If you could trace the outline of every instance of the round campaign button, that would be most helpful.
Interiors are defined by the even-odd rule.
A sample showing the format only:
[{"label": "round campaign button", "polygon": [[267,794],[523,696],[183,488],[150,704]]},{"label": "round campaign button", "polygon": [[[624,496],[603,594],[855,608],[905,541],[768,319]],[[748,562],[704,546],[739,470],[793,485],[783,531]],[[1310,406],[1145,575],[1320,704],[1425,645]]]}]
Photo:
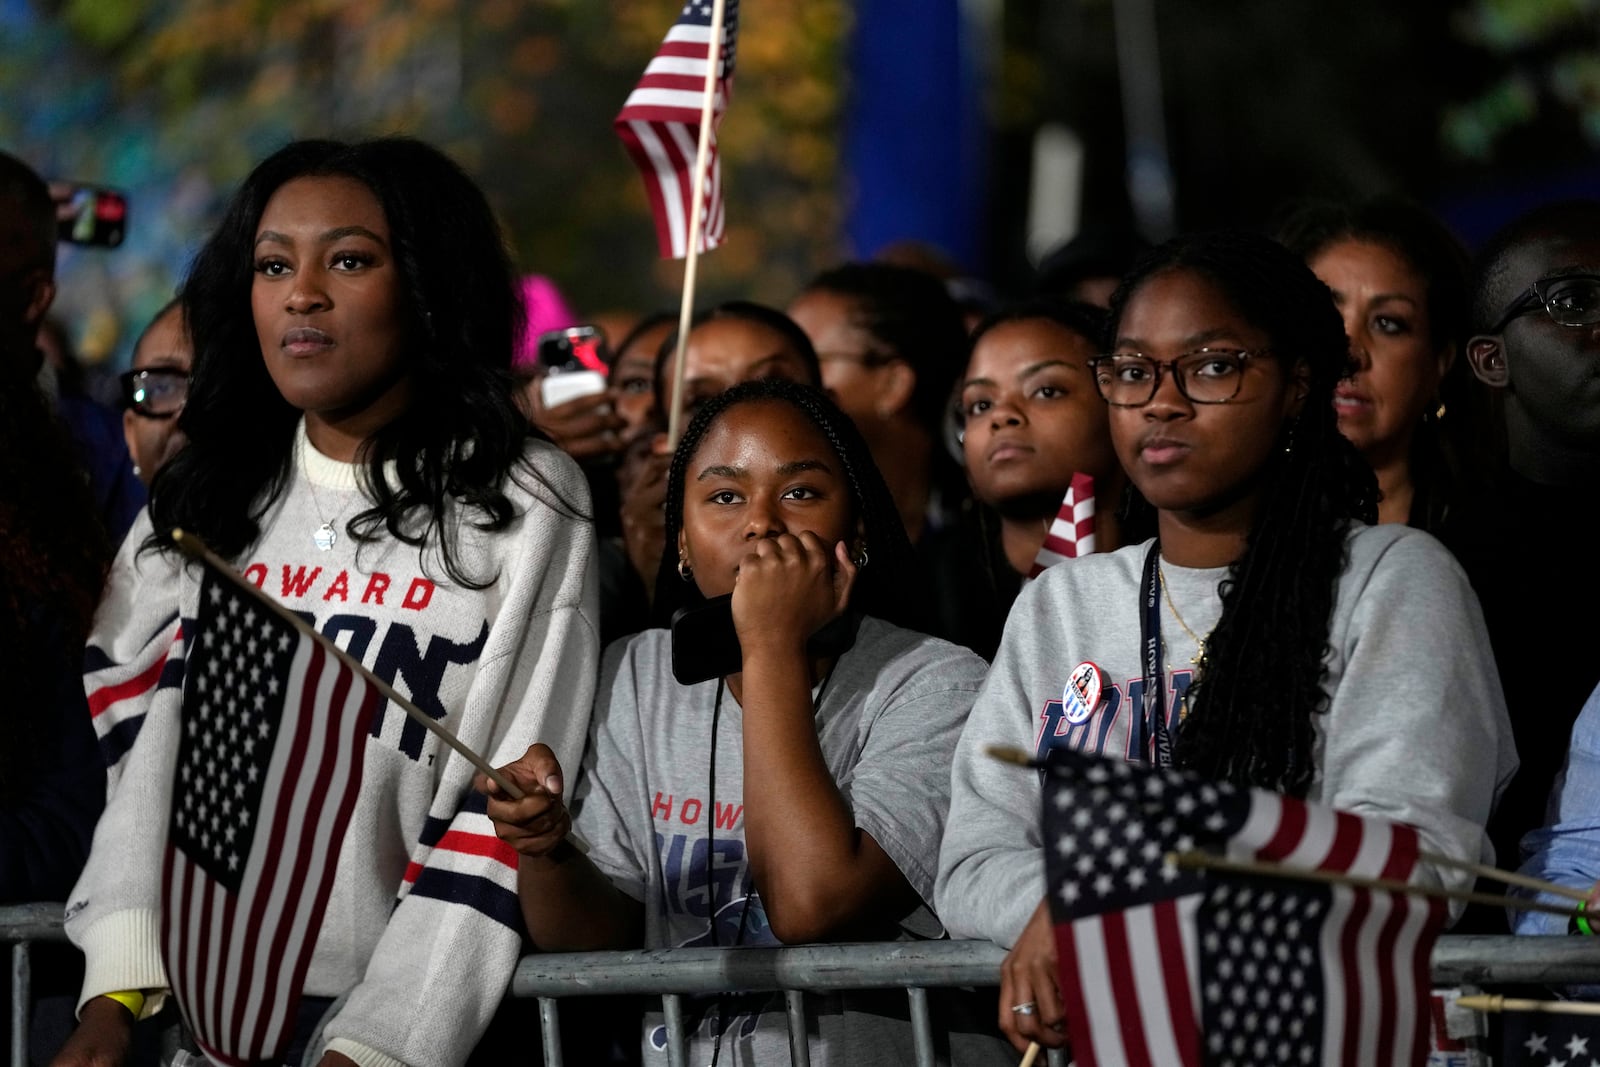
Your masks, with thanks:
[{"label": "round campaign button", "polygon": [[1063,704],[1067,721],[1072,724],[1080,724],[1088,720],[1099,703],[1103,688],[1103,680],[1101,670],[1092,661],[1085,661],[1074,668],[1063,691]]}]

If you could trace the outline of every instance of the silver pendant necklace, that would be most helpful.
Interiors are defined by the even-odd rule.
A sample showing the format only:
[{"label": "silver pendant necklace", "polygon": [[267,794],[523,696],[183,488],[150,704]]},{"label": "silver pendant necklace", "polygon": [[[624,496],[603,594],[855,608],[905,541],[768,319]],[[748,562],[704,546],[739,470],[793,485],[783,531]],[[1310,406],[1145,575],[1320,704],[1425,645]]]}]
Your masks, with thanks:
[{"label": "silver pendant necklace", "polygon": [[337,541],[337,534],[333,526],[324,520],[313,532],[313,540],[317,548],[322,551],[329,551]]},{"label": "silver pendant necklace", "polygon": [[[315,484],[304,455],[302,455],[302,470],[305,475],[312,502],[320,523],[312,532],[312,540],[319,551],[328,552],[338,540],[338,534],[333,524],[325,516],[316,495]],[[308,442],[303,447],[310,447]]]}]

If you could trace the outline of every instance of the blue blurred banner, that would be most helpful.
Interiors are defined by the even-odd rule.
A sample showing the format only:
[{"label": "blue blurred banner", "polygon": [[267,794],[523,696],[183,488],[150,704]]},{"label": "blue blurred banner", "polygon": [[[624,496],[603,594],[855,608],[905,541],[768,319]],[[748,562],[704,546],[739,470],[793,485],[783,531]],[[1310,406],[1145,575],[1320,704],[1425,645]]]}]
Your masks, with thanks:
[{"label": "blue blurred banner", "polygon": [[847,240],[854,256],[869,257],[891,242],[914,240],[936,245],[969,273],[982,276],[986,263],[985,180],[987,144],[984,97],[976,37],[964,16],[962,0],[858,0],[852,40],[848,43],[842,174]]}]

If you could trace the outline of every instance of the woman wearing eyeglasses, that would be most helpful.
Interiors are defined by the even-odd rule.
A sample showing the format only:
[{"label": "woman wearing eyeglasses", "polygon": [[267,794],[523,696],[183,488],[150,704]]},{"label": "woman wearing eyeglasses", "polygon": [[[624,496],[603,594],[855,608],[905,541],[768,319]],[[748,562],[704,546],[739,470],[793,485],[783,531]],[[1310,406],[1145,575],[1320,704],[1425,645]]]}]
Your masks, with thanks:
[{"label": "woman wearing eyeglasses", "polygon": [[[1154,509],[1156,539],[1047,570],[1018,597],[1000,648],[958,746],[936,893],[937,908],[952,932],[1013,946],[1003,968],[999,1021],[1015,1043],[1064,1044],[1053,931],[1045,896],[1039,777],[987,757],[991,744],[1039,752],[1060,746],[1130,762],[1188,768],[1208,778],[1265,788],[1417,826],[1426,849],[1470,860],[1491,856],[1483,830],[1497,788],[1516,766],[1502,699],[1475,597],[1458,565],[1431,535],[1400,525],[1371,526],[1377,487],[1370,469],[1339,431],[1332,397],[1348,361],[1344,329],[1325,287],[1290,251],[1258,235],[1222,233],[1182,237],[1157,249],[1130,273],[1112,301],[1112,352],[1093,361],[1096,386],[1109,405],[1112,442],[1134,488],[1137,509]],[[1107,880],[1104,892],[1131,896],[1135,878],[1160,876],[1132,862],[1139,875]],[[1458,875],[1430,871],[1426,876],[1464,888]]]},{"label": "woman wearing eyeglasses", "polygon": [[177,423],[187,397],[193,351],[184,322],[181,303],[176,299],[162,308],[148,325],[135,346],[131,369],[119,377],[126,407],[123,414],[123,431],[135,473],[148,487],[160,467],[188,441]]}]

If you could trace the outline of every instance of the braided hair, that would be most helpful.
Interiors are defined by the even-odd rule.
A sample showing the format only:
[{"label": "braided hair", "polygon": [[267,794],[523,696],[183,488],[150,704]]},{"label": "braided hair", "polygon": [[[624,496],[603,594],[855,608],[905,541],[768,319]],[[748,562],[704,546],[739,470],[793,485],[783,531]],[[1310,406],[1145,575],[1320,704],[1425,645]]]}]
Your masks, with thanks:
[{"label": "braided hair", "polygon": [[[1199,274],[1218,287],[1235,309],[1265,333],[1285,369],[1302,363],[1307,371],[1307,394],[1299,414],[1286,424],[1262,474],[1260,502],[1246,546],[1221,585],[1222,614],[1206,643],[1206,667],[1189,692],[1191,713],[1177,732],[1176,763],[1212,778],[1304,796],[1313,779],[1314,716],[1325,712],[1329,627],[1339,579],[1348,561],[1347,536],[1352,522],[1376,522],[1377,483],[1369,466],[1338,430],[1332,399],[1336,383],[1347,373],[1348,351],[1342,321],[1328,290],[1299,257],[1265,236],[1228,231],[1181,236],[1151,251],[1124,280],[1111,300],[1112,337],[1131,300],[1152,277],[1180,270]],[[1150,509],[1135,490],[1135,508]]]},{"label": "braided hair", "polygon": [[855,517],[860,522],[870,564],[861,569],[851,598],[854,609],[909,629],[922,629],[928,616],[920,599],[922,586],[916,579],[915,556],[890,493],[863,440],[852,422],[821,390],[782,379],[768,378],[741,383],[705,401],[687,427],[674,454],[668,476],[665,512],[664,550],[657,578],[654,608],[658,625],[668,625],[675,610],[704,602],[694,582],[682,580],[677,572],[676,546],[683,522],[684,500],[688,468],[706,434],[725,413],[741,404],[784,403],[804,414],[825,437],[842,465]]}]

